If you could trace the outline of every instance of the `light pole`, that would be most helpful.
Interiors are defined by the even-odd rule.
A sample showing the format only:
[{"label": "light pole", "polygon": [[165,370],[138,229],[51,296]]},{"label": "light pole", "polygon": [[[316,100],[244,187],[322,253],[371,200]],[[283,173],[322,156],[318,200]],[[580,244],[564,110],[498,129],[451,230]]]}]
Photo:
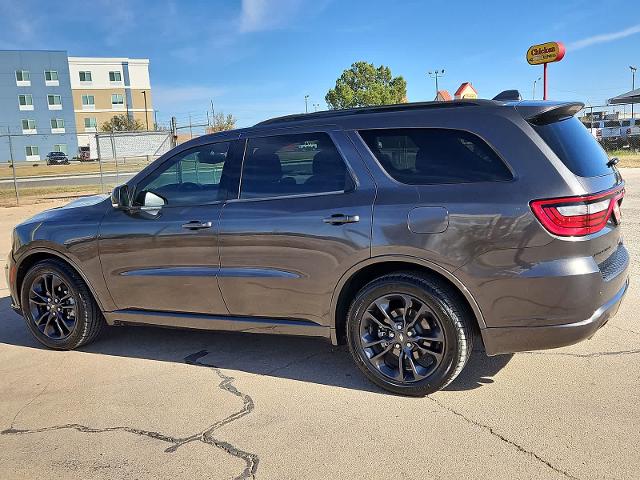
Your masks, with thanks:
[{"label": "light pole", "polygon": [[316,111],[317,113],[319,106],[320,108],[320,104],[314,103],[313,105],[315,113]]},{"label": "light pole", "polygon": [[429,71],[428,74],[431,78],[435,78],[436,97],[437,99],[438,91],[439,91],[438,84],[438,78],[443,76],[445,74],[445,70],[444,69],[440,70]]},{"label": "light pole", "polygon": [[305,103],[305,113],[308,113],[308,101],[309,95],[305,95],[304,97]]},{"label": "light pole", "polygon": [[146,91],[142,91],[141,93],[143,94],[144,100],[145,122],[146,120],[146,130],[149,131],[149,125],[147,108],[147,104]]},{"label": "light pole", "polygon": [[[637,69],[637,67],[633,66],[629,66],[630,69],[632,74],[632,91],[635,90],[635,73]],[[631,118],[635,117],[634,116],[634,105],[635,104],[631,103]]]},{"label": "light pole", "polygon": [[532,96],[535,101],[535,95],[536,83],[541,80],[541,77],[538,77],[533,83],[533,87]]}]

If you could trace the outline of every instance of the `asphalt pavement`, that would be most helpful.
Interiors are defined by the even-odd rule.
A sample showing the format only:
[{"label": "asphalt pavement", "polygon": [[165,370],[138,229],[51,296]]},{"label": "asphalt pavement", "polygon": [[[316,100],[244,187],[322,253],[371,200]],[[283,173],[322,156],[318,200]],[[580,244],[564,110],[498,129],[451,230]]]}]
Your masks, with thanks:
[{"label": "asphalt pavement", "polygon": [[[623,171],[628,186],[623,208],[625,240],[632,256],[631,287],[617,316],[590,340],[568,348],[488,358],[476,351],[458,379],[442,392],[420,399],[391,395],[373,386],[357,371],[344,347],[334,347],[319,339],[172,330],[146,327],[113,327],[95,343],[78,351],[58,352],[42,348],[30,337],[21,318],[10,311],[6,285],[0,283],[0,478],[76,479],[235,478],[279,479],[334,478],[411,478],[493,479],[534,478],[585,479],[604,478],[631,479],[640,477],[640,327],[637,313],[640,309],[640,169]],[[0,255],[7,253],[9,226],[33,212],[32,207],[0,209]]]}]

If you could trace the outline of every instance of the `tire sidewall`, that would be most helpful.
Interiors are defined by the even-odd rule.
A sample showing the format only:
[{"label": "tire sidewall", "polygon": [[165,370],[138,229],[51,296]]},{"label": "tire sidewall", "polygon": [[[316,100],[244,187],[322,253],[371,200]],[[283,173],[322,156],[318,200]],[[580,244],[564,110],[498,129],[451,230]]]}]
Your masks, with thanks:
[{"label": "tire sidewall", "polygon": [[[79,344],[88,325],[88,316],[87,299],[83,290],[77,283],[74,278],[56,263],[52,261],[45,261],[37,264],[28,271],[22,283],[21,294],[21,301],[23,317],[27,326],[37,340],[44,345],[52,349],[63,350],[73,349]],[[33,282],[38,276],[47,273],[52,273],[59,276],[72,291],[72,295],[76,304],[76,325],[71,335],[63,339],[59,340],[52,339],[43,334],[36,326],[29,307],[29,292]]]},{"label": "tire sidewall", "polygon": [[[357,364],[367,377],[379,386],[397,393],[406,394],[423,395],[427,392],[438,390],[447,384],[457,365],[460,357],[460,345],[454,318],[455,314],[447,304],[426,284],[420,287],[408,281],[385,279],[371,284],[358,295],[350,309],[347,328],[347,338],[350,351]],[[360,346],[360,324],[368,306],[376,299],[388,294],[409,294],[424,302],[437,316],[442,328],[445,341],[445,350],[443,358],[440,364],[428,378],[413,383],[400,383],[381,374],[369,361]]]}]

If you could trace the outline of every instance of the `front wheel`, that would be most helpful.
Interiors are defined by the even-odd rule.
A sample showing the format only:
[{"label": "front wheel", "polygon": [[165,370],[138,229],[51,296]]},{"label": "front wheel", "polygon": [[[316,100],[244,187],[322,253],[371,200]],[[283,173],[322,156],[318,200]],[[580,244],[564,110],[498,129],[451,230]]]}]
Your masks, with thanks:
[{"label": "front wheel", "polygon": [[472,350],[472,332],[468,310],[457,292],[449,285],[438,278],[409,273],[398,273],[383,276],[371,282],[360,290],[351,305],[347,320],[347,336],[350,352],[359,368],[372,382],[389,391],[405,395],[422,396],[432,393],[443,388],[455,379],[466,363]]},{"label": "front wheel", "polygon": [[50,348],[61,350],[70,350],[91,342],[98,336],[105,322],[97,304],[83,279],[71,268],[63,262],[51,259],[39,262],[29,269],[22,283],[21,302],[23,316],[30,331],[39,342]]}]

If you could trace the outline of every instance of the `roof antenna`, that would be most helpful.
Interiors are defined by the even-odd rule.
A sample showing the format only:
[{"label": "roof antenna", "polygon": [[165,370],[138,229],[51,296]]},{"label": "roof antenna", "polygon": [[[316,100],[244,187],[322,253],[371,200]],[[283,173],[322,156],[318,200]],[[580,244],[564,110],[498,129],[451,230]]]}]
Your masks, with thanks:
[{"label": "roof antenna", "polygon": [[513,89],[511,90],[505,90],[501,92],[492,99],[495,101],[522,101],[522,96],[518,90]]}]

